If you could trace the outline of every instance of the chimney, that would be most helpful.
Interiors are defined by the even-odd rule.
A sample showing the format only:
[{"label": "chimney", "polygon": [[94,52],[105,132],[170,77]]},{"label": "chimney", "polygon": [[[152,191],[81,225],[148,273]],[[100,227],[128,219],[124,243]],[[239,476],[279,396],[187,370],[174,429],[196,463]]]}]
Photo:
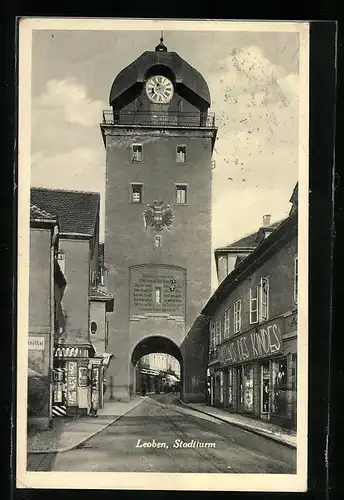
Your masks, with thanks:
[{"label": "chimney", "polygon": [[271,215],[264,215],[263,218],[263,227],[265,227],[265,228],[270,226],[271,222]]}]

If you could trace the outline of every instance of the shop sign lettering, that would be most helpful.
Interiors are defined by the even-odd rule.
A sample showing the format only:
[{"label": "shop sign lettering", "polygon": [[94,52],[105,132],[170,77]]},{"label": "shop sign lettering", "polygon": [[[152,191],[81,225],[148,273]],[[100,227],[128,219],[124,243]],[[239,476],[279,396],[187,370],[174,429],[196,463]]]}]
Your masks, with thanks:
[{"label": "shop sign lettering", "polygon": [[44,340],[45,340],[44,337],[29,337],[28,340],[28,349],[31,350],[37,350],[39,351],[44,350],[45,343]]},{"label": "shop sign lettering", "polygon": [[219,352],[219,360],[221,363],[229,365],[256,359],[272,356],[283,352],[283,343],[280,325],[276,322],[274,322],[242,335],[228,343],[220,347]]}]

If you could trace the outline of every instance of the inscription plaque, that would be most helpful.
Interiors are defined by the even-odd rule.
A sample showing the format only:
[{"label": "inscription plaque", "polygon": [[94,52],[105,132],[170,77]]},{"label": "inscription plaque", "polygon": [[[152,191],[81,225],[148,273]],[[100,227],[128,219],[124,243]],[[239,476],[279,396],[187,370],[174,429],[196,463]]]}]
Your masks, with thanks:
[{"label": "inscription plaque", "polygon": [[130,313],[131,317],[149,314],[166,314],[170,316],[181,317],[185,317],[186,271],[180,267],[157,265],[133,266],[130,271]]}]

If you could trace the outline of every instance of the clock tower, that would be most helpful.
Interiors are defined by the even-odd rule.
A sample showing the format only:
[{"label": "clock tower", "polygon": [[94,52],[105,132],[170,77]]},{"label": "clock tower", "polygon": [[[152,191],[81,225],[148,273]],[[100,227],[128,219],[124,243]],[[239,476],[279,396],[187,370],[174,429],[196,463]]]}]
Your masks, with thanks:
[{"label": "clock tower", "polygon": [[[192,351],[195,342],[185,342],[211,292],[211,176],[212,154],[217,131],[214,116],[210,111],[210,93],[204,77],[177,53],[168,51],[162,38],[154,51],[146,51],[119,73],[112,84],[109,101],[112,110],[104,112],[101,130],[106,150],[105,251],[105,261],[108,269],[107,288],[115,297],[115,310],[108,323],[108,350],[115,354],[114,362],[109,366],[108,383],[112,385],[112,395],[115,399],[127,400],[138,391],[136,372],[139,359],[146,354],[160,352],[172,355],[180,362],[182,377],[182,398],[191,401],[202,400],[204,394],[199,381],[203,378]],[[208,348],[206,344],[204,350],[207,356]]]}]

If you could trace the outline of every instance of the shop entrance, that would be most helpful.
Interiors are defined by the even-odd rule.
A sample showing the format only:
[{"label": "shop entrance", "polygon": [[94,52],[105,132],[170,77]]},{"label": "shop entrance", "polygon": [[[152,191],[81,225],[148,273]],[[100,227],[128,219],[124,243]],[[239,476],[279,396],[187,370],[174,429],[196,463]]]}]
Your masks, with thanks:
[{"label": "shop entrance", "polygon": [[241,366],[236,369],[237,390],[237,412],[241,413],[243,410],[243,379],[242,368]]},{"label": "shop entrance", "polygon": [[215,376],[215,406],[220,406],[221,402],[221,377],[220,373],[217,372]]},{"label": "shop entrance", "polygon": [[261,406],[260,410],[261,414],[261,418],[268,420],[270,413],[270,365],[269,361],[264,361],[261,366]]}]

